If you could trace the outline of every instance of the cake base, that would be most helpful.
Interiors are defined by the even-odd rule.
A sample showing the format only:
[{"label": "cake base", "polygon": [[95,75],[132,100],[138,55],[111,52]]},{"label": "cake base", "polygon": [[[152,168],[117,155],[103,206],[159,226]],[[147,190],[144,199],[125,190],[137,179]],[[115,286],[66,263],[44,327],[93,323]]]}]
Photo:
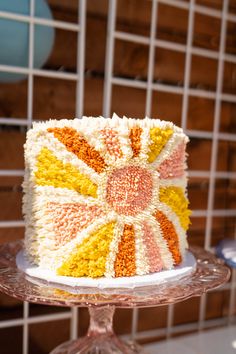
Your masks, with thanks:
[{"label": "cake base", "polygon": [[97,278],[79,277],[79,278],[63,276],[59,276],[53,271],[37,266],[30,264],[25,255],[23,249],[16,255],[16,261],[17,267],[31,277],[40,279],[51,283],[65,285],[73,287],[78,294],[79,287],[87,287],[103,289],[108,288],[134,288],[153,285],[175,280],[178,280],[193,273],[196,269],[196,259],[190,251],[187,251],[185,258],[182,263],[173,269],[140,276],[127,277],[111,278],[104,278],[106,277]]}]

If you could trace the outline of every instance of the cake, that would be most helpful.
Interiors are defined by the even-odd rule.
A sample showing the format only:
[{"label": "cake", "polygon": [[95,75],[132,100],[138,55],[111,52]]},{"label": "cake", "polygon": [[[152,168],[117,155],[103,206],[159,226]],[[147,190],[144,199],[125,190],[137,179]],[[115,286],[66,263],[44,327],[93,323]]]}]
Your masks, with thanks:
[{"label": "cake", "polygon": [[129,277],[159,272],[166,269],[171,269],[182,262],[188,246],[186,232],[188,228],[190,212],[188,208],[186,162],[186,145],[188,139],[181,129],[170,122],[153,119],[133,119],[114,115],[109,119],[87,117],[71,120],[52,120],[44,122],[34,123],[33,128],[28,131],[25,147],[25,175],[23,185],[23,212],[26,226],[25,241],[25,254],[30,263],[51,271],[62,276],[95,278],[100,277]]}]

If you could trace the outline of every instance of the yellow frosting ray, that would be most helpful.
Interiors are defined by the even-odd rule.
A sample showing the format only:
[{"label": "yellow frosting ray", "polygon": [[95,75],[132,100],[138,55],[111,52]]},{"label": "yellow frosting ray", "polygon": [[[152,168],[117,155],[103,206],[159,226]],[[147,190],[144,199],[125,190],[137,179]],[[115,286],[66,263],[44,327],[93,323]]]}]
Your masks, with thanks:
[{"label": "yellow frosting ray", "polygon": [[189,215],[190,217],[191,212],[188,208],[189,201],[188,200],[185,196],[182,188],[173,186],[170,187],[160,188],[159,193],[159,197],[160,201],[168,205],[176,214],[179,218],[180,223],[184,230],[187,230],[189,226],[190,222]]},{"label": "yellow frosting ray", "polygon": [[148,162],[151,163],[155,160],[162,150],[173,133],[173,130],[171,129],[163,129],[156,127],[150,129],[150,137],[152,141],[152,142],[149,148],[148,158]]},{"label": "yellow frosting ray", "polygon": [[75,167],[68,163],[64,164],[54,156],[52,152],[44,146],[40,152],[37,158],[37,170],[35,173],[36,184],[43,186],[50,186],[70,189],[74,190],[83,195],[88,195],[97,198],[97,186],[87,177],[79,172]]},{"label": "yellow frosting ray", "polygon": [[94,278],[103,276],[105,274],[107,257],[109,253],[109,248],[114,232],[114,227],[116,223],[112,222],[104,225],[87,237],[81,244],[77,246],[76,250],[69,256],[68,260],[63,263],[57,270],[58,275],[78,277],[88,276]]}]

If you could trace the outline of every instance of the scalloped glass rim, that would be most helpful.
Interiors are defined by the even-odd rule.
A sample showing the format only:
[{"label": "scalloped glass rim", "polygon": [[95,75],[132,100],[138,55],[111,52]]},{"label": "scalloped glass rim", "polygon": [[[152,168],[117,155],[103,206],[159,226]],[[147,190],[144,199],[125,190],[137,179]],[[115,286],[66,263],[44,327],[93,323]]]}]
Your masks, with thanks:
[{"label": "scalloped glass rim", "polygon": [[212,254],[199,247],[191,247],[190,249],[197,261],[197,267],[195,272],[188,276],[182,278],[181,280],[171,281],[160,284],[130,289],[119,288],[107,289],[80,287],[78,295],[73,287],[69,286],[60,287],[59,285],[40,280],[36,281],[17,268],[15,260],[17,253],[22,249],[23,245],[22,241],[11,242],[0,246],[0,291],[8,295],[24,301],[59,306],[100,306],[114,306],[126,308],[135,307],[147,307],[163,305],[185,300],[193,296],[199,296],[207,291],[218,287],[228,281],[230,274],[229,268],[225,266],[222,260],[218,259]]}]

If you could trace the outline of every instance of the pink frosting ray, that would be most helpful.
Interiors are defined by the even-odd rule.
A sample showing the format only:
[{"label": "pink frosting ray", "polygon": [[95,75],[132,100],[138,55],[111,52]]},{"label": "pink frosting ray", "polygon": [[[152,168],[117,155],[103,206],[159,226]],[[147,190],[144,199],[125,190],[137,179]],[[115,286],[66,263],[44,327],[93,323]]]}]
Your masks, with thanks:
[{"label": "pink frosting ray", "polygon": [[185,152],[186,144],[184,143],[180,143],[169,158],[163,161],[158,168],[158,172],[160,173],[160,179],[177,178],[182,177],[184,173],[185,169]]},{"label": "pink frosting ray", "polygon": [[76,237],[77,232],[78,232],[85,228],[98,217],[104,214],[101,207],[94,205],[90,206],[85,204],[73,203],[58,203],[52,202],[48,204],[47,211],[51,214],[53,221],[54,225],[55,237],[55,246],[56,248],[65,244],[71,240]]},{"label": "pink frosting ray", "polygon": [[106,145],[107,150],[110,155],[115,157],[116,159],[122,157],[122,153],[120,145],[120,143],[117,131],[113,129],[109,128],[101,130],[101,132],[102,136]]},{"label": "pink frosting ray", "polygon": [[149,226],[146,222],[144,223],[143,224],[143,238],[144,244],[146,247],[146,256],[148,260],[149,267],[149,271],[152,272],[157,272],[163,269],[163,263],[162,261],[160,252],[154,237],[153,231],[150,225]]}]

